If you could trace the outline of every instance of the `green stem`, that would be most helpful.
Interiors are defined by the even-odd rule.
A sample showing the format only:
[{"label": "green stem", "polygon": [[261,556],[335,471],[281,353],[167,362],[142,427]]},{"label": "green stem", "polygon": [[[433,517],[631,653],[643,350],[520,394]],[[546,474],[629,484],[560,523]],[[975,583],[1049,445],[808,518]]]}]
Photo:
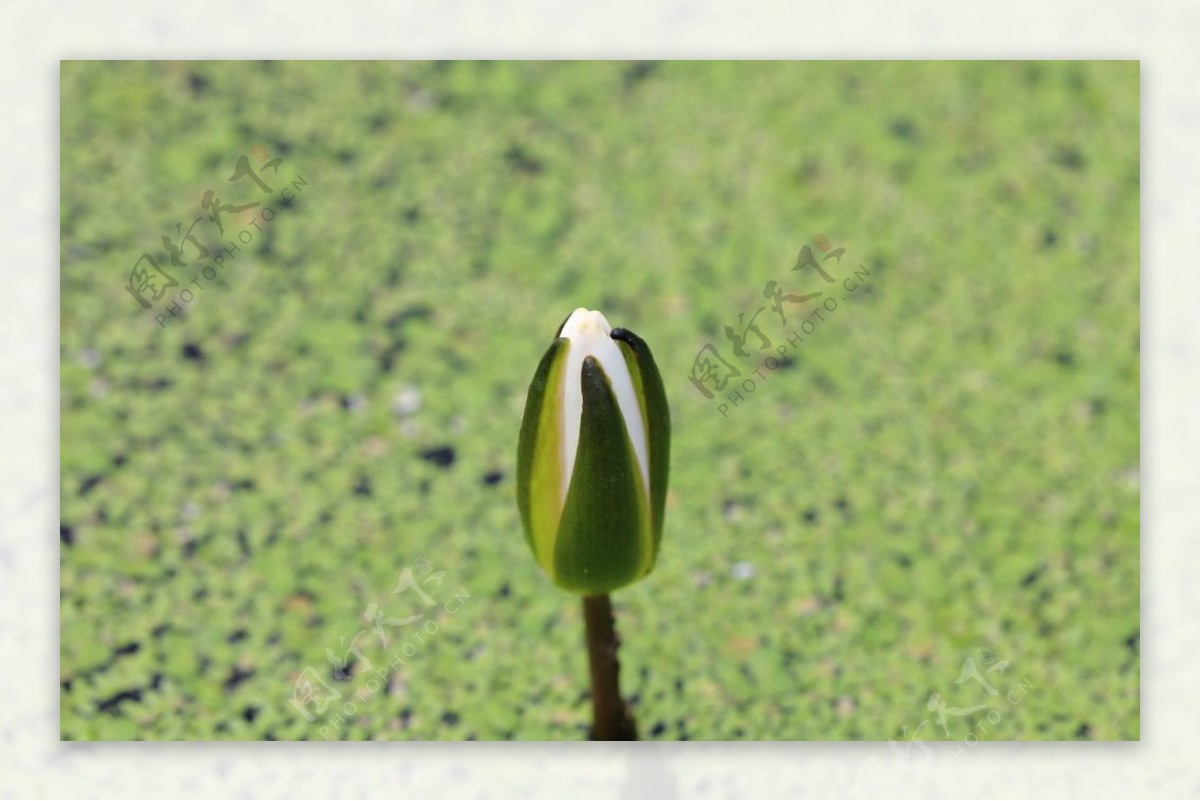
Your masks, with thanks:
[{"label": "green stem", "polygon": [[617,654],[619,646],[609,594],[583,596],[583,606],[586,625],[590,672],[593,716],[592,740],[638,740],[636,722],[621,696],[619,686],[619,662]]}]

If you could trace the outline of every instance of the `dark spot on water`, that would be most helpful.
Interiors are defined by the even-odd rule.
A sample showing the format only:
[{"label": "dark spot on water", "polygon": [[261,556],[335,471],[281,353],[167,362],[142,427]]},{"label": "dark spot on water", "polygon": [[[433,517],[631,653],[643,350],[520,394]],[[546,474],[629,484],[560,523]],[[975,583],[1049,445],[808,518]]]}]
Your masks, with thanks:
[{"label": "dark spot on water", "polygon": [[635,86],[649,77],[661,66],[661,62],[644,60],[632,62],[623,72],[622,79],[626,89]]},{"label": "dark spot on water", "polygon": [[121,691],[97,703],[97,709],[101,712],[107,712],[117,716],[120,705],[127,701],[141,701],[142,697],[142,689],[138,688]]},{"label": "dark spot on water", "polygon": [[238,629],[227,636],[227,641],[232,644],[239,642],[245,639],[249,635],[245,629]]},{"label": "dark spot on water", "polygon": [[244,720],[249,723],[253,723],[257,717],[260,710],[255,706],[248,706],[242,709],[241,715]]},{"label": "dark spot on water", "polygon": [[353,494],[361,496],[370,496],[372,493],[372,484],[370,478],[365,475],[359,475],[353,489]]},{"label": "dark spot on water", "polygon": [[453,726],[458,724],[460,720],[460,717],[458,713],[452,711],[448,711],[442,714],[441,721],[448,726]]},{"label": "dark spot on water", "polygon": [[528,174],[535,175],[541,172],[543,168],[543,163],[529,153],[521,145],[514,144],[509,147],[504,156],[509,165],[518,171]]},{"label": "dark spot on water", "polygon": [[84,479],[80,486],[79,494],[85,495],[89,492],[102,481],[102,476],[98,475],[92,475]]},{"label": "dark spot on water", "polygon": [[503,478],[503,473],[497,469],[493,471],[490,471],[483,476],[483,483],[488,486],[493,486],[499,483]]},{"label": "dark spot on water", "polygon": [[244,558],[249,558],[251,555],[251,550],[246,533],[243,529],[239,529],[236,533],[235,537],[241,553]]},{"label": "dark spot on water", "polygon": [[814,523],[818,520],[819,516],[818,510],[813,507],[808,507],[803,514],[803,518],[806,523]]},{"label": "dark spot on water", "polygon": [[1092,733],[1090,725],[1085,722],[1080,724],[1075,733],[1075,737],[1081,739],[1091,739]]},{"label": "dark spot on water", "polygon": [[194,96],[200,96],[207,92],[210,84],[207,78],[194,72],[190,72],[187,77],[188,88]]},{"label": "dark spot on water", "polygon": [[1134,654],[1138,654],[1140,650],[1140,629],[1135,631],[1126,638],[1124,642],[1125,646]]},{"label": "dark spot on water", "polygon": [[70,546],[74,544],[75,538],[73,528],[66,526],[60,524],[60,542],[65,545]]},{"label": "dark spot on water", "polygon": [[202,362],[206,358],[202,349],[198,344],[189,342],[184,344],[181,349],[182,356],[187,360],[198,361]]},{"label": "dark spot on water", "polygon": [[456,453],[453,447],[449,446],[442,446],[424,450],[419,453],[421,458],[438,466],[444,468],[449,468],[454,462],[456,458]]},{"label": "dark spot on water", "polygon": [[841,602],[844,598],[844,579],[841,573],[838,573],[835,577],[833,587],[833,591],[832,596],[834,601]]},{"label": "dark spot on water", "polygon": [[391,315],[385,321],[385,326],[391,330],[411,320],[423,320],[432,317],[432,309],[428,306],[419,304],[407,308]]},{"label": "dark spot on water", "polygon": [[391,371],[399,354],[403,352],[406,347],[406,343],[403,338],[397,337],[378,357],[380,371],[386,373]]},{"label": "dark spot on water", "polygon": [[508,598],[511,594],[511,588],[510,584],[506,582],[501,586],[497,592],[497,597],[504,598]]},{"label": "dark spot on water", "polygon": [[1083,154],[1077,146],[1064,144],[1060,145],[1055,148],[1051,157],[1053,163],[1065,169],[1076,171],[1081,170],[1085,167],[1086,163]]},{"label": "dark spot on water", "polygon": [[1031,587],[1045,571],[1045,566],[1040,567],[1036,568],[1025,575],[1020,582],[1022,587]]},{"label": "dark spot on water", "polygon": [[114,651],[114,656],[121,656],[137,653],[140,649],[140,643],[136,642],[130,642],[118,647]]},{"label": "dark spot on water", "polygon": [[157,639],[170,630],[170,624],[163,623],[156,626],[151,630],[151,635]]},{"label": "dark spot on water", "polygon": [[1058,235],[1053,229],[1048,229],[1043,232],[1042,244],[1044,248],[1049,248],[1054,246],[1058,241]]},{"label": "dark spot on water", "polygon": [[360,393],[342,394],[339,400],[341,409],[354,412],[360,411],[366,407],[366,398]]},{"label": "dark spot on water", "polygon": [[794,173],[796,183],[803,184],[810,183],[820,178],[823,172],[820,162],[812,158],[805,159],[795,170]]},{"label": "dark spot on water", "polygon": [[331,664],[331,675],[333,680],[341,682],[350,681],[353,677],[354,669],[356,665],[356,661],[352,654],[348,654],[349,658],[341,665]]},{"label": "dark spot on water", "polygon": [[900,554],[896,556],[896,562],[902,567],[906,569],[910,568],[912,564],[912,560],[908,555],[904,554]]},{"label": "dark spot on water", "polygon": [[650,731],[650,737],[656,737],[660,736],[666,731],[666,725],[660,721],[653,726]]},{"label": "dark spot on water", "polygon": [[890,132],[894,137],[908,141],[913,141],[918,138],[918,134],[914,125],[911,120],[901,118],[892,121],[889,128]]},{"label": "dark spot on water", "polygon": [[233,692],[239,686],[254,675],[254,670],[245,670],[235,665],[224,682],[223,687],[226,692]]},{"label": "dark spot on water", "polygon": [[127,457],[124,453],[120,453],[113,456],[111,460],[112,465],[117,468],[123,466],[127,461]]},{"label": "dark spot on water", "polygon": [[1065,367],[1070,367],[1074,365],[1076,358],[1073,352],[1069,350],[1063,349],[1055,353],[1054,358],[1059,365]]}]

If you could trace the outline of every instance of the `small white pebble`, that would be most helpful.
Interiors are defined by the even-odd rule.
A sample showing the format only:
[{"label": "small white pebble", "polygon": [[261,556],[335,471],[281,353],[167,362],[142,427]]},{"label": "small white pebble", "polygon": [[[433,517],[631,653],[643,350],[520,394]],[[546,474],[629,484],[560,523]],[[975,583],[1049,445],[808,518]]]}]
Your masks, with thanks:
[{"label": "small white pebble", "polygon": [[393,400],[392,409],[393,413],[398,417],[407,417],[419,410],[422,404],[422,397],[420,391],[414,387],[409,385],[402,388]]},{"label": "small white pebble", "polygon": [[752,578],[755,574],[755,566],[750,562],[743,561],[735,564],[732,569],[733,578],[740,580],[746,580]]},{"label": "small white pebble", "polygon": [[96,348],[84,348],[80,355],[80,360],[87,369],[95,370],[101,364],[102,360],[100,353]]}]

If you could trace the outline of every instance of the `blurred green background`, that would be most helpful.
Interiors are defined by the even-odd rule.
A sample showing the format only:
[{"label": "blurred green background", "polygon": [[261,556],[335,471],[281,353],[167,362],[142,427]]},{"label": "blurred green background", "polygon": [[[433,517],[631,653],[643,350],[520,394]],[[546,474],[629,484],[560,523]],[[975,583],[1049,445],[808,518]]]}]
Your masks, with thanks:
[{"label": "blurred green background", "polygon": [[[101,63],[63,62],[61,72],[61,731],[64,739],[584,739],[590,718],[579,600],[552,587],[526,549],[513,496],[516,440],[528,381],[560,321],[578,305],[598,309],[651,344],[673,412],[673,464],[663,549],[653,575],[615,596],[626,690],[645,739],[1135,739],[1139,737],[1139,74],[1136,62],[1030,63]],[[688,379],[706,343],[742,374],[710,400]],[[145,310],[126,287],[144,252],[178,285],[151,270]],[[775,310],[763,291],[772,279],[785,294],[825,293]],[[830,275],[791,269],[806,244]],[[758,313],[740,358],[724,327],[741,329]],[[205,206],[223,206],[221,234]],[[173,265],[163,237],[182,247]]]}]

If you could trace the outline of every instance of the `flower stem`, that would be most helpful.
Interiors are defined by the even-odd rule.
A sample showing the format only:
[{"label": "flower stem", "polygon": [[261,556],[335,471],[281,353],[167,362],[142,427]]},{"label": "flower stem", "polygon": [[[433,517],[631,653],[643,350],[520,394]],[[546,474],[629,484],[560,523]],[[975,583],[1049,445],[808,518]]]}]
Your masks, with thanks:
[{"label": "flower stem", "polygon": [[591,737],[596,740],[638,740],[636,722],[621,696],[619,686],[619,662],[617,654],[619,646],[609,594],[583,596],[592,691],[593,725]]}]

